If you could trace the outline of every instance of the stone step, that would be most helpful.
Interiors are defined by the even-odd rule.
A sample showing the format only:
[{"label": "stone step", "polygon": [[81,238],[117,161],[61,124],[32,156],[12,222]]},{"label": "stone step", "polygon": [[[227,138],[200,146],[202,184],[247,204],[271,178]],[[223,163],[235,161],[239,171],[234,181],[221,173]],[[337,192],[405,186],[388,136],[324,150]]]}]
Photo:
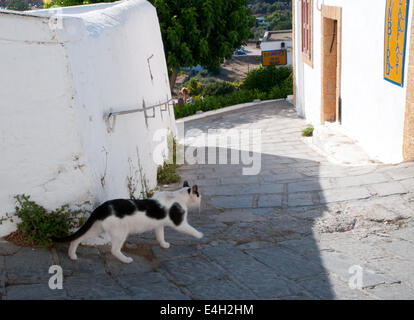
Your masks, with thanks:
[{"label": "stone step", "polygon": [[345,134],[344,130],[338,123],[326,123],[325,125],[315,126],[312,137],[304,138],[305,143],[311,146],[314,150],[328,158],[328,160],[336,164],[357,166],[364,165],[379,164],[379,162],[369,156],[363,148],[354,140]]}]

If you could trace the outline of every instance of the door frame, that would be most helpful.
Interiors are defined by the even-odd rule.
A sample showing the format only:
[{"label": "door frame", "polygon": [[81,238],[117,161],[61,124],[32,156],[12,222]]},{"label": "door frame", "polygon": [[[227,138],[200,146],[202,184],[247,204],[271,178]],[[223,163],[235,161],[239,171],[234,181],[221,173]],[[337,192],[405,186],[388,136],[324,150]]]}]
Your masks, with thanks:
[{"label": "door frame", "polygon": [[409,60],[407,73],[406,98],[406,104],[404,118],[403,148],[403,161],[414,161],[414,10],[412,10],[412,20],[410,28],[410,39]]},{"label": "door frame", "polygon": [[324,72],[325,61],[324,54],[325,46],[326,44],[324,40],[324,24],[323,19],[326,18],[338,21],[337,22],[337,59],[336,82],[336,112],[335,121],[340,123],[341,101],[341,51],[342,29],[342,9],[341,7],[322,5],[321,16],[321,124],[324,124],[325,120],[325,116],[324,95],[324,82],[326,75]]}]

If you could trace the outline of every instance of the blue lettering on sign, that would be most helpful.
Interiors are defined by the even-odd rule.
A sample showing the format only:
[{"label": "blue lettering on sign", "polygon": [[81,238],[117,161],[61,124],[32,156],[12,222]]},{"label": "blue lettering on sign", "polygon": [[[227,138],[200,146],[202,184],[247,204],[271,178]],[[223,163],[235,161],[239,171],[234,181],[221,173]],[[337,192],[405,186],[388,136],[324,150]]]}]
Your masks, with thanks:
[{"label": "blue lettering on sign", "polygon": [[392,34],[392,11],[393,9],[390,1],[387,9],[388,11],[387,31],[388,42],[387,46],[386,63],[386,74],[389,75],[391,71],[391,70],[395,67],[391,66],[390,60],[391,52],[389,47],[390,45],[390,37]]},{"label": "blue lettering on sign", "polygon": [[395,52],[396,52],[396,64],[395,62],[396,72],[398,76],[398,69],[400,62],[400,56],[404,55],[403,54],[403,52],[401,52],[399,44],[399,39],[400,35],[405,31],[402,28],[402,22],[406,21],[405,20],[405,17],[403,17],[401,8],[402,4],[402,0],[400,0],[399,3],[398,23],[397,30],[397,44]]}]

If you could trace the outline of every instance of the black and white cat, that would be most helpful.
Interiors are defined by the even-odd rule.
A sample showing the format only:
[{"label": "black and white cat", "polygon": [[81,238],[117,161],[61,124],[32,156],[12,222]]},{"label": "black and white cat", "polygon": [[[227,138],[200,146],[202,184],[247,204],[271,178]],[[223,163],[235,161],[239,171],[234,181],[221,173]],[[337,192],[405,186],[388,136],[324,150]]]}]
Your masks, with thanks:
[{"label": "black and white cat", "polygon": [[169,191],[157,192],[151,199],[141,200],[116,199],[105,202],[94,210],[89,218],[81,228],[73,234],[67,237],[61,238],[52,237],[52,240],[59,242],[71,242],[68,252],[70,259],[77,260],[76,250],[81,242],[89,238],[94,238],[105,232],[110,233],[112,246],[111,253],[122,262],[127,263],[131,263],[133,259],[124,255],[121,250],[128,235],[134,233],[142,233],[148,231],[155,230],[157,240],[162,248],[169,248],[170,244],[164,240],[164,227],[169,226],[180,232],[191,235],[197,238],[202,238],[203,234],[188,224],[187,220],[188,206],[200,206],[201,198],[196,184],[189,188],[188,181],[185,181],[182,188],[176,191]]}]

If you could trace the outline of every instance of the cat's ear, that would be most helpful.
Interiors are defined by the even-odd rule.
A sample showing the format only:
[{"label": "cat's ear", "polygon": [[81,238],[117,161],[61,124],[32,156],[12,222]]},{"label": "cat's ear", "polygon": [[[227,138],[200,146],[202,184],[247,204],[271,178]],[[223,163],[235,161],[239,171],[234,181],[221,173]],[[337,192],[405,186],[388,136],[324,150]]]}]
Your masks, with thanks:
[{"label": "cat's ear", "polygon": [[189,187],[188,181],[184,181],[183,183],[183,187]]},{"label": "cat's ear", "polygon": [[198,186],[197,185],[193,185],[191,189],[192,191],[192,193],[197,194],[198,192]]}]

